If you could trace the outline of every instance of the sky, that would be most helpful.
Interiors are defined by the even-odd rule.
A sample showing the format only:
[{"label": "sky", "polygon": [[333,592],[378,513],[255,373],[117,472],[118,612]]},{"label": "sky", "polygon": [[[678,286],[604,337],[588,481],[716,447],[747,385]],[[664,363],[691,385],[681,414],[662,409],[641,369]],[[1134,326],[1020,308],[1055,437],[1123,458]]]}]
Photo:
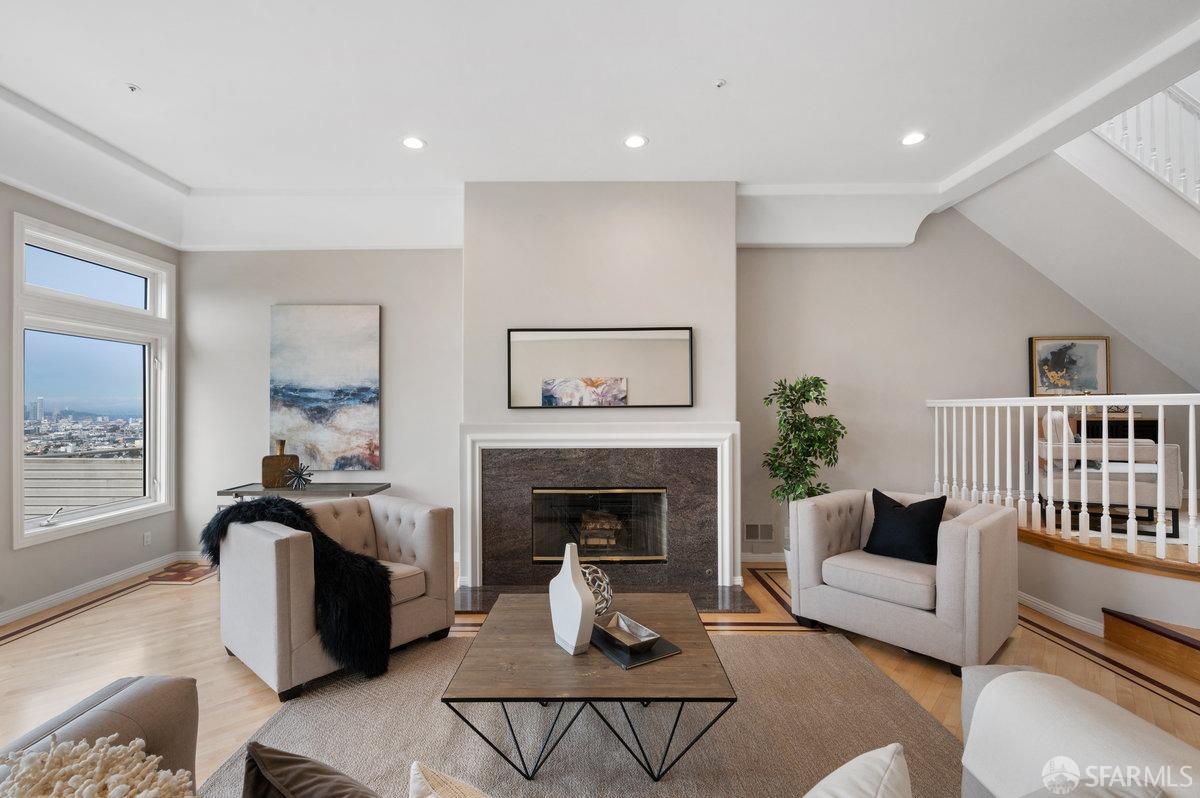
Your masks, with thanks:
[{"label": "sky", "polygon": [[141,345],[32,330],[25,330],[25,404],[29,404],[43,396],[46,413],[68,407],[77,411],[125,417],[141,417],[143,407],[143,375],[144,349]]},{"label": "sky", "polygon": [[[142,345],[33,330],[25,330],[25,404],[32,404],[40,395],[47,413],[65,408],[99,414],[141,417],[143,408],[144,349]],[[27,283],[136,308],[146,307],[146,278],[36,247],[25,245],[25,275]]]},{"label": "sky", "polygon": [[25,278],[27,283],[136,308],[145,308],[147,280],[143,277],[92,263],[26,244],[25,249]]}]

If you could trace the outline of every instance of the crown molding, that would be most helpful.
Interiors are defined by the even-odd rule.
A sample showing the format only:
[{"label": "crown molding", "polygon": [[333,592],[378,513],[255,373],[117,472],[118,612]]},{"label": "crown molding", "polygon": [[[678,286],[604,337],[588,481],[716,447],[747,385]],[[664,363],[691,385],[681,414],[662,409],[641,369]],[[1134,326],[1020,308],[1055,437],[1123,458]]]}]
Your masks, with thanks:
[{"label": "crown molding", "polygon": [[[181,251],[356,249],[443,249],[463,246],[463,187],[433,186],[394,190],[354,190],[232,189],[192,187],[0,85],[0,181]],[[921,223],[930,214],[951,206],[1050,152],[1164,87],[1200,69],[1200,20],[1196,21],[940,181],[929,183],[748,184],[737,187],[737,244],[744,247],[901,247],[911,244]]]}]

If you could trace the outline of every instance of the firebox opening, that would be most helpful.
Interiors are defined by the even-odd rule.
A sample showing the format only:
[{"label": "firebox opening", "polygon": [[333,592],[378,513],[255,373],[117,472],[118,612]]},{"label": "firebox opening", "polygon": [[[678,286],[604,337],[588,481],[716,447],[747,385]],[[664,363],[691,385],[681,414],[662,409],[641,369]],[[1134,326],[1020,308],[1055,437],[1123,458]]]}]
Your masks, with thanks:
[{"label": "firebox opening", "polygon": [[581,562],[667,562],[667,492],[665,488],[639,488],[532,488],[532,549],[534,562],[561,562],[566,543],[577,543]]}]

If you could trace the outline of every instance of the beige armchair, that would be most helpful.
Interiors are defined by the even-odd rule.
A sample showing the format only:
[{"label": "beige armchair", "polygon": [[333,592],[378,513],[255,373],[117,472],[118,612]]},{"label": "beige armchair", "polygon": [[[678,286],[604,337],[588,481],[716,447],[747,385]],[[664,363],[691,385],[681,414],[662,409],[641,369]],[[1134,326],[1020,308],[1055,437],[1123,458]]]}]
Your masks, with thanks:
[{"label": "beige armchair", "polygon": [[[844,490],[790,504],[790,520],[791,594],[791,611],[802,625],[827,624],[877,639],[950,663],[955,673],[962,666],[986,663],[1010,635],[1017,623],[1017,522],[1014,508],[948,499],[939,530],[937,564],[931,565],[871,554],[863,551],[875,517],[870,491]],[[889,496],[906,505],[930,496],[889,492]]]},{"label": "beige armchair", "polygon": [[[312,536],[276,523],[231,524],[220,548],[220,622],[222,639],[228,652],[237,657],[286,700],[298,695],[306,682],[338,670],[338,666],[323,649],[316,630]],[[453,510],[386,495],[375,495],[364,498],[348,498],[307,505],[322,531],[348,549],[379,559],[391,573],[392,615],[391,645],[395,648],[421,637],[445,638],[454,619]]]}]

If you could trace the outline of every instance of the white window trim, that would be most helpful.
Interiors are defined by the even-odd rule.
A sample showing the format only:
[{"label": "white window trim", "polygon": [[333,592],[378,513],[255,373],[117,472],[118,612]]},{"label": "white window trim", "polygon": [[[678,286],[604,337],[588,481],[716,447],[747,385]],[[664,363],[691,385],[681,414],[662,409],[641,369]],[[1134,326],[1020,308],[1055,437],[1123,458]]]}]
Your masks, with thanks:
[{"label": "white window trim", "polygon": [[[14,214],[13,359],[12,363],[13,409],[13,547],[19,549],[139,519],[174,511],[175,368],[174,265],[19,214]],[[30,329],[137,343],[146,347],[145,418],[145,496],[59,515],[52,527],[41,527],[39,521],[24,520],[24,331]],[[26,244],[48,249],[147,278],[147,309],[132,308],[25,283],[24,253]]]}]

